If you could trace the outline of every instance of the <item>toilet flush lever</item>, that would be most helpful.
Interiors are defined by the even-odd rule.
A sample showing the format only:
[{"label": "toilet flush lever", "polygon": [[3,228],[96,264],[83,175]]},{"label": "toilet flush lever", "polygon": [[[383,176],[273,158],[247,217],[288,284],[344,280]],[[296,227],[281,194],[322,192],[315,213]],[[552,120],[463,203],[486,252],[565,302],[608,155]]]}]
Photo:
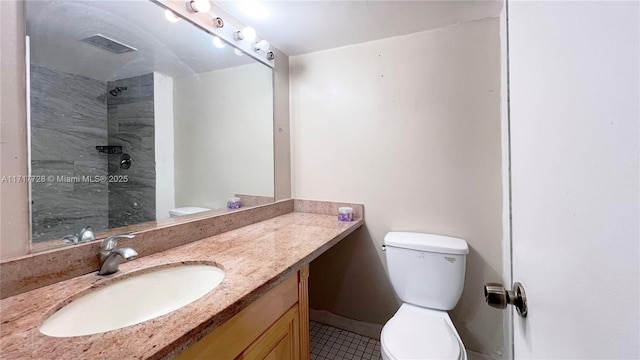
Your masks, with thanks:
[{"label": "toilet flush lever", "polygon": [[502,283],[488,283],[484,285],[485,300],[488,305],[500,309],[505,309],[507,305],[515,305],[518,314],[522,317],[526,317],[528,312],[526,294],[523,285],[519,282],[515,282],[513,285],[513,290],[506,290]]}]

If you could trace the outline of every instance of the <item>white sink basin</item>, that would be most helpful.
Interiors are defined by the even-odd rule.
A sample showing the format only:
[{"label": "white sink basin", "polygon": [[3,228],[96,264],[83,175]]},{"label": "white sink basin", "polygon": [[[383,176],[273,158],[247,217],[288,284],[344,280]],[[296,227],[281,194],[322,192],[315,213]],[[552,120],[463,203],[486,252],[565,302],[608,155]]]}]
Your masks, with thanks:
[{"label": "white sink basin", "polygon": [[167,314],[200,298],[219,285],[224,277],[224,271],[216,266],[193,264],[170,267],[163,267],[150,272],[146,272],[121,280],[117,280],[107,286],[90,292],[74,300],[46,319],[39,329],[41,333],[54,337],[72,337],[99,333],[134,325]]}]

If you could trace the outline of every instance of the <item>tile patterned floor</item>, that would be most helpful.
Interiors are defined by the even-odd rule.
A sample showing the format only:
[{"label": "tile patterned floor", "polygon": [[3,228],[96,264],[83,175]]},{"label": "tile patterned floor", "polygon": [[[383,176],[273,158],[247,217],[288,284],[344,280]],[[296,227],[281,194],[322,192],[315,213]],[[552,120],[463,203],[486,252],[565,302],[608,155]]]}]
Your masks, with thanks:
[{"label": "tile patterned floor", "polygon": [[310,332],[311,360],[363,360],[361,359],[381,360],[380,349],[380,342],[348,331],[336,328],[316,322],[310,321]]}]

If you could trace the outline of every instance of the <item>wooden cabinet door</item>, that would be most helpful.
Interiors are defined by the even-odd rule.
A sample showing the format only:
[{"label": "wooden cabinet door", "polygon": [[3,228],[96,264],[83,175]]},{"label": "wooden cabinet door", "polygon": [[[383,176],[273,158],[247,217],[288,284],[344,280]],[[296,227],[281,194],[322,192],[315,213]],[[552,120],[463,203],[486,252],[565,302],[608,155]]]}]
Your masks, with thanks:
[{"label": "wooden cabinet door", "polygon": [[240,355],[235,360],[297,360],[299,356],[299,310],[298,303],[291,308],[264,333]]}]

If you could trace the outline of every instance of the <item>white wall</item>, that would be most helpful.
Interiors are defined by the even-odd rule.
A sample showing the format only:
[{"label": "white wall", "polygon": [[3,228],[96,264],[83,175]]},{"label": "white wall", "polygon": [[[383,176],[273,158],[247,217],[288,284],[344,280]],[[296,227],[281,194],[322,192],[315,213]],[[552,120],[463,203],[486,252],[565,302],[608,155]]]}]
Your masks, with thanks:
[{"label": "white wall", "polygon": [[210,208],[225,208],[227,198],[237,193],[268,196],[274,196],[273,90],[272,70],[261,64],[251,64],[190,76],[174,78],[175,181],[175,192],[176,206],[202,206]]},{"label": "white wall", "polygon": [[530,314],[526,318],[514,317],[515,359],[640,359],[640,3],[636,1],[556,1],[552,2],[516,1],[509,4],[510,105],[512,152],[513,278],[525,284]]},{"label": "white wall", "polygon": [[168,76],[154,72],[154,93],[155,147],[156,177],[156,220],[164,219],[169,217],[169,210],[175,208],[174,161],[174,120],[173,97],[173,79]]},{"label": "white wall", "polygon": [[418,231],[459,237],[468,241],[471,249],[464,293],[452,317],[467,349],[498,356],[503,350],[502,312],[485,306],[482,287],[485,282],[502,280],[502,228],[500,74],[500,23],[497,17],[451,27],[298,56],[290,58],[293,193],[295,198],[333,200],[361,203],[365,205],[366,228],[344,240],[338,249],[312,263],[310,283],[310,306],[357,320],[382,324],[391,317],[399,305],[386,277],[384,253],[379,248],[387,231]]}]

